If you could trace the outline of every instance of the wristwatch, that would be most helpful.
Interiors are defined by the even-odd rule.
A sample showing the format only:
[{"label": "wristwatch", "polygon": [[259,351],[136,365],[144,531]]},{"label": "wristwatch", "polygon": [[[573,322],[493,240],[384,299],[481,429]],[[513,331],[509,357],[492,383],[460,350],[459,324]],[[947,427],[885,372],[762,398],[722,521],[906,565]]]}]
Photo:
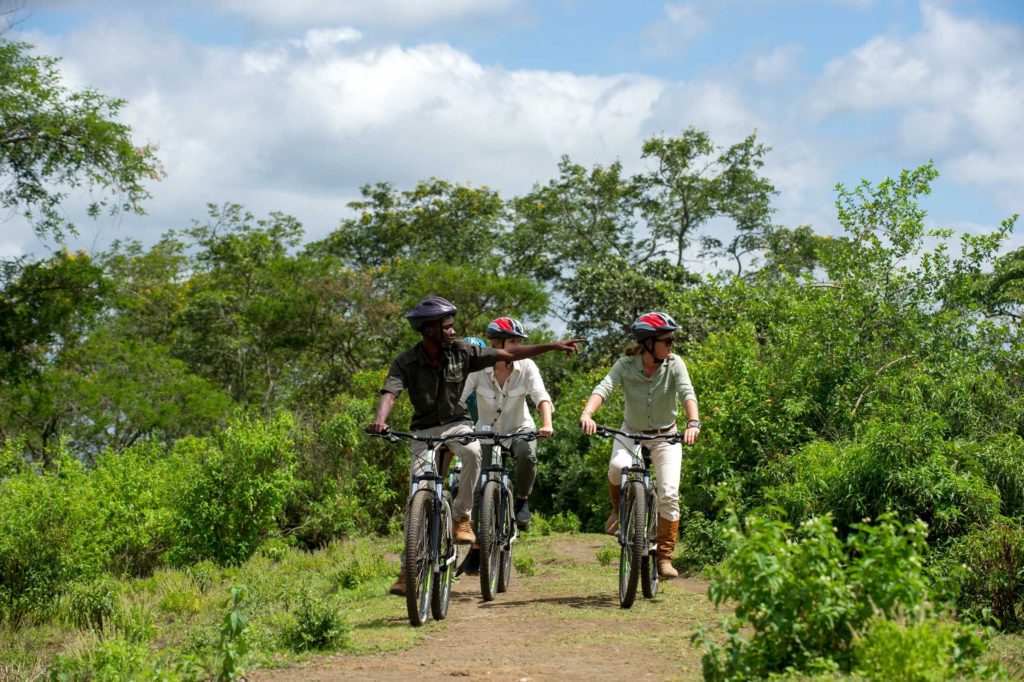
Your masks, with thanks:
[{"label": "wristwatch", "polygon": [[690,419],[687,424],[687,428],[694,428],[701,429],[701,423],[699,419]]}]

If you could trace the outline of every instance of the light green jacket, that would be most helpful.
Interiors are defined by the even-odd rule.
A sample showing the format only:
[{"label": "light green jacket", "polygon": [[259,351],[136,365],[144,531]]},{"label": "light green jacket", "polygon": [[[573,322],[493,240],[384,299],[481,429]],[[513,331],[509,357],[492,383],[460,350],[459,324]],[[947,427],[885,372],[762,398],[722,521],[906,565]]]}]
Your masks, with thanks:
[{"label": "light green jacket", "polygon": [[667,428],[676,421],[679,406],[689,400],[698,401],[685,364],[679,356],[672,353],[650,377],[644,376],[642,354],[621,357],[592,392],[606,401],[616,387],[622,385],[625,397],[625,407],[624,422],[630,431],[648,431]]}]

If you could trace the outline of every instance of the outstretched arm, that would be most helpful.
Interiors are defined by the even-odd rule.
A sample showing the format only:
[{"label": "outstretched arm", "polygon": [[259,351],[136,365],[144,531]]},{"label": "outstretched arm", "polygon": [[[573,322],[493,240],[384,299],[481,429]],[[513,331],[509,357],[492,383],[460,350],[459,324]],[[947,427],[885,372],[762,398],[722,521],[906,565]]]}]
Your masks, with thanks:
[{"label": "outstretched arm", "polygon": [[561,351],[571,355],[578,352],[577,346],[585,342],[585,339],[571,339],[542,344],[520,345],[514,348],[506,349],[496,349],[498,360],[508,362],[525,359],[551,351]]}]

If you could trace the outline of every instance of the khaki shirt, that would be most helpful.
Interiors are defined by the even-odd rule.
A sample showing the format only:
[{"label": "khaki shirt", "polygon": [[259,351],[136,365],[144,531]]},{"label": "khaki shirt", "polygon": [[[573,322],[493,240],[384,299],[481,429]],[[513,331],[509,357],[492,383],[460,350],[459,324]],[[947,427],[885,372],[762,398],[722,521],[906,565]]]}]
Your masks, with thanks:
[{"label": "khaki shirt", "polygon": [[468,409],[461,397],[468,374],[493,365],[498,361],[498,350],[489,348],[483,348],[457,339],[450,349],[442,353],[441,361],[437,368],[431,365],[422,342],[402,353],[393,362],[380,393],[393,393],[397,397],[403,390],[407,390],[415,413],[409,429],[417,430],[469,419]]},{"label": "khaki shirt", "polygon": [[635,431],[648,431],[664,429],[672,425],[676,420],[679,405],[688,400],[697,400],[685,363],[678,355],[671,354],[650,377],[644,376],[642,354],[621,357],[592,392],[607,400],[616,386],[622,385],[625,397],[624,421],[629,429]]}]

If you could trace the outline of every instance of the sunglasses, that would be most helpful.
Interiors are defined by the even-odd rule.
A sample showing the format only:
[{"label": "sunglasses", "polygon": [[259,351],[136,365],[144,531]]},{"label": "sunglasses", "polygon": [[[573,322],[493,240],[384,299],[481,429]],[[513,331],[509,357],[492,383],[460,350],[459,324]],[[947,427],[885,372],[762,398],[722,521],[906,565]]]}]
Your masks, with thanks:
[{"label": "sunglasses", "polygon": [[668,347],[672,347],[674,343],[674,337],[669,337],[665,338],[658,338],[654,340],[665,345]]}]

